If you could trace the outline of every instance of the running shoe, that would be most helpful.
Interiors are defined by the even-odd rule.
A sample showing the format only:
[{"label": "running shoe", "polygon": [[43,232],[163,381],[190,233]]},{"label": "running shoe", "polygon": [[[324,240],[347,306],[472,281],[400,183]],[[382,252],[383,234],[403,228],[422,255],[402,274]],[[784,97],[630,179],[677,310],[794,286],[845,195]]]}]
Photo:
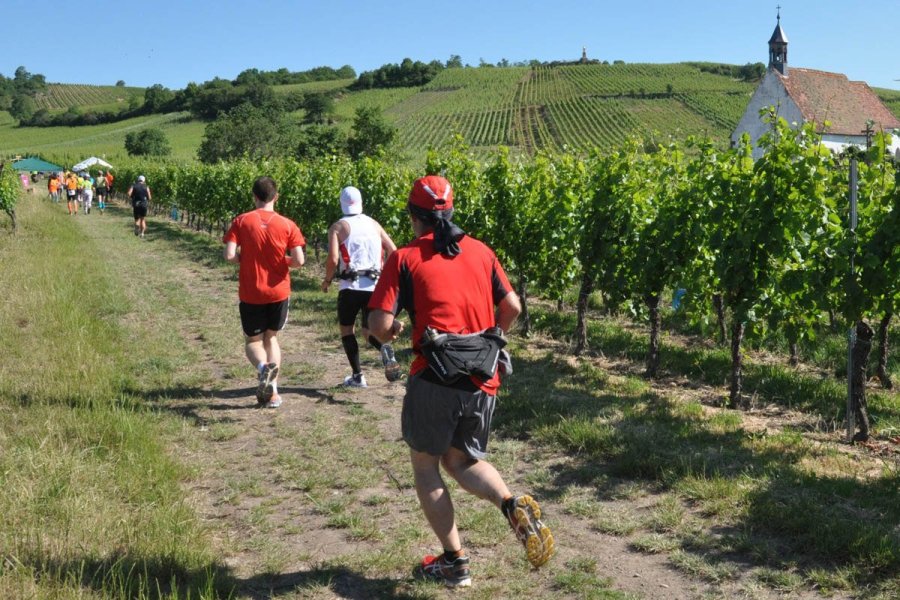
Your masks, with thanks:
[{"label": "running shoe", "polygon": [[541,510],[537,502],[529,494],[510,498],[503,502],[501,510],[506,517],[518,540],[524,545],[528,561],[535,567],[539,567],[546,563],[553,554],[555,549],[555,544],[549,528],[540,521]]},{"label": "running shoe", "polygon": [[268,363],[259,374],[259,380],[256,392],[256,396],[259,404],[265,404],[269,402],[273,395],[273,384],[278,375],[279,367],[274,363]]},{"label": "running shoe", "polygon": [[343,385],[348,387],[363,388],[367,388],[368,386],[365,378],[363,374],[359,373],[347,376],[344,380]]},{"label": "running shoe", "polygon": [[450,588],[471,586],[471,579],[469,565],[469,559],[466,555],[449,562],[444,555],[437,556],[426,555],[417,570],[417,576],[420,578],[441,583]]},{"label": "running shoe", "polygon": [[270,408],[277,408],[281,406],[282,402],[282,397],[278,394],[273,394],[270,399],[265,405],[265,407]]},{"label": "running shoe", "polygon": [[392,346],[389,344],[383,344],[380,351],[383,365],[385,370],[385,377],[390,382],[394,382],[402,378],[403,376],[402,370],[395,356]]}]

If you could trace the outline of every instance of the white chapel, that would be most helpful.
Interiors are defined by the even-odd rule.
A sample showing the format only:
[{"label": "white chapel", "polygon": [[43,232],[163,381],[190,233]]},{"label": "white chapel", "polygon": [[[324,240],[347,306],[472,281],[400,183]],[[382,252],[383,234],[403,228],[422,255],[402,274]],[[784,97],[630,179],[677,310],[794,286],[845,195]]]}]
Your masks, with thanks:
[{"label": "white chapel", "polygon": [[[867,140],[867,124],[872,132],[885,131],[893,134],[891,150],[900,160],[900,122],[865,82],[851,81],[842,74],[788,66],[788,40],[781,26],[779,13],[776,27],[768,43],[769,49],[768,70],[752,97],[731,138],[735,145],[743,133],[748,131],[754,147],[753,154],[755,159],[763,154],[757,143],[769,126],[760,119],[760,110],[774,105],[778,114],[790,123],[800,124],[814,122],[827,147],[839,152],[851,144],[864,148]],[[825,121],[831,123],[826,129]]]}]

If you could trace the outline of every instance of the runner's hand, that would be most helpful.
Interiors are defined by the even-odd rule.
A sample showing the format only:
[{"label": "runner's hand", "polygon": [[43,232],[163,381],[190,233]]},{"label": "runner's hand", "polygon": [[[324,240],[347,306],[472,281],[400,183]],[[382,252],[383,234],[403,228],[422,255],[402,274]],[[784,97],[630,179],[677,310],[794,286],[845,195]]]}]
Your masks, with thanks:
[{"label": "runner's hand", "polygon": [[324,279],[321,284],[321,288],[323,292],[327,292],[330,285],[331,281],[327,279]]},{"label": "runner's hand", "polygon": [[392,324],[391,329],[391,339],[395,340],[404,329],[404,324],[402,321],[395,319]]}]

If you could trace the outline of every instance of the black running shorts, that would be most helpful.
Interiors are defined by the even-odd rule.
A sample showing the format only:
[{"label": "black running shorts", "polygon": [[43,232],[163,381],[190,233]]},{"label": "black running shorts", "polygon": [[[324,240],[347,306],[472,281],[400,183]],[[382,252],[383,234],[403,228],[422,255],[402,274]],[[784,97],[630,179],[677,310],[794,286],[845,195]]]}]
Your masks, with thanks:
[{"label": "black running shorts", "polygon": [[350,326],[354,324],[358,314],[362,311],[362,327],[367,328],[368,317],[370,312],[367,306],[373,292],[349,289],[343,289],[338,294],[338,298],[337,307],[339,324],[343,326]]},{"label": "black running shorts", "polygon": [[287,321],[290,298],[283,301],[269,304],[251,304],[240,301],[239,308],[243,332],[247,337],[253,337],[261,335],[267,330],[276,331],[282,331]]},{"label": "black running shorts", "polygon": [[458,387],[450,387],[429,381],[420,372],[409,379],[403,403],[401,418],[402,435],[407,444],[414,450],[441,457],[452,445],[472,458],[481,460],[485,457],[495,403],[495,397],[478,388],[472,391]]},{"label": "black running shorts", "polygon": [[148,205],[141,205],[135,204],[133,207],[133,211],[134,219],[138,219],[146,217],[148,209]]}]

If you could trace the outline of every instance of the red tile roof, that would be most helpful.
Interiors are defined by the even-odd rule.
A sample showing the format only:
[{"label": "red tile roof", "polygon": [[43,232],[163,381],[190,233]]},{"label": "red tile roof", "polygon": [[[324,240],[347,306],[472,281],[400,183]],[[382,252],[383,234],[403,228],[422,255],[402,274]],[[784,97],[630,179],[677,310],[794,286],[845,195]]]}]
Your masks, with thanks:
[{"label": "red tile roof", "polygon": [[787,76],[779,75],[790,97],[796,102],[805,120],[819,124],[820,131],[824,120],[830,121],[831,125],[825,132],[842,135],[862,135],[868,119],[873,120],[875,131],[900,128],[900,119],[894,116],[865,82],[849,81],[845,75],[809,69],[790,67]]}]

